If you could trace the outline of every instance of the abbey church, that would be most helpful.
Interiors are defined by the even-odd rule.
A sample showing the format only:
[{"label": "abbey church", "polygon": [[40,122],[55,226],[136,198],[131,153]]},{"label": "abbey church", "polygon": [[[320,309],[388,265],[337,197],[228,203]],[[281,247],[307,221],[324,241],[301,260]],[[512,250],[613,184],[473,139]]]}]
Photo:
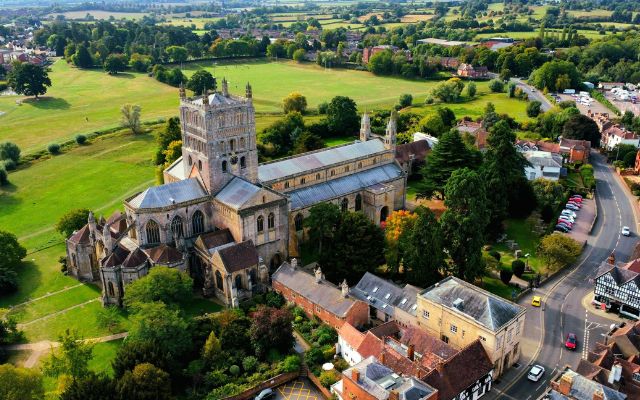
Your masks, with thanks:
[{"label": "abbey church", "polygon": [[392,210],[404,208],[406,175],[395,160],[396,132],[395,113],[389,120],[385,136],[372,135],[368,114],[363,115],[359,139],[353,143],[310,152],[262,164],[258,163],[254,107],[251,86],[247,85],[244,97],[229,93],[227,81],[222,80],[221,90],[190,98],[180,89],[180,115],[182,135],[182,157],[164,171],[164,184],[152,187],[124,200],[124,213],[117,212],[107,219],[90,216],[87,224],[67,239],[68,273],[83,281],[100,281],[103,288],[102,303],[121,305],[127,284],[147,274],[153,266],[162,265],[188,272],[205,296],[215,296],[228,306],[235,306],[269,284],[270,274],[291,255],[296,255],[298,244],[302,238],[304,220],[313,205],[323,202],[332,202],[344,210],[364,212],[375,224],[384,221]]}]

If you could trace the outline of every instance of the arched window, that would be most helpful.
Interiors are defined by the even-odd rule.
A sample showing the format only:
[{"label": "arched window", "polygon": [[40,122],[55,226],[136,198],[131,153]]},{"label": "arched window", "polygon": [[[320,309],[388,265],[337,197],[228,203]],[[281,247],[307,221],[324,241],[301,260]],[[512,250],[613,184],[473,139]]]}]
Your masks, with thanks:
[{"label": "arched window", "polygon": [[335,175],[335,171],[333,170],[330,171],[330,176],[334,176]]},{"label": "arched window", "polygon": [[109,280],[107,287],[108,285],[108,292],[110,296],[115,296],[115,291],[113,283],[110,281]]},{"label": "arched window", "polygon": [[230,150],[231,152],[235,151],[235,141],[236,140],[232,139],[230,141]]},{"label": "arched window", "polygon": [[188,158],[188,163],[190,167],[192,164],[193,164],[191,155],[189,155]]},{"label": "arched window", "polygon": [[226,161],[222,161],[222,172],[227,172],[227,161],[225,160]]},{"label": "arched window", "polygon": [[159,243],[160,241],[160,236],[159,227],[158,225],[155,221],[151,220],[149,221],[148,221],[145,228],[147,243],[150,244]]},{"label": "arched window", "polygon": [[284,188],[286,189],[290,187],[290,185],[288,181],[284,183]]},{"label": "arched window", "polygon": [[246,161],[244,156],[243,155],[240,159],[240,167],[242,168],[246,168]]},{"label": "arched window", "polygon": [[384,206],[381,210],[380,217],[380,221],[381,223],[385,221],[387,221],[386,220],[388,216],[389,210],[387,206]]},{"label": "arched window", "polygon": [[215,272],[216,281],[216,285],[219,290],[223,291],[223,279],[221,273],[218,271]]},{"label": "arched window", "polygon": [[345,172],[349,172],[349,168],[350,170],[349,166],[345,166],[344,170]]},{"label": "arched window", "polygon": [[241,289],[243,288],[242,280],[242,276],[240,275],[236,275],[235,279],[235,283],[236,289],[240,290]]},{"label": "arched window", "polygon": [[202,161],[200,160],[198,160],[198,170],[201,171],[202,171]]},{"label": "arched window", "polygon": [[268,216],[268,229],[273,229],[275,226],[275,215],[272,213],[271,212]]},{"label": "arched window", "polygon": [[264,228],[264,218],[263,216],[259,216],[257,219],[257,231],[258,233],[263,232]]},{"label": "arched window", "polygon": [[316,180],[320,180],[321,179],[321,175],[319,174],[320,173],[316,174]]},{"label": "arched window", "polygon": [[358,164],[358,168],[362,168],[362,162],[359,162]]},{"label": "arched window", "polygon": [[240,138],[240,149],[244,149],[246,144],[245,143],[245,138]]},{"label": "arched window", "polygon": [[203,213],[199,210],[197,210],[192,216],[192,231],[193,235],[197,235],[204,232],[204,217]]},{"label": "arched window", "polygon": [[357,194],[355,200],[355,211],[361,211],[362,209],[362,196],[359,194]]},{"label": "arched window", "polygon": [[342,212],[344,212],[348,211],[348,200],[347,198],[343,198],[343,200],[341,202],[341,208]]},{"label": "arched window", "polygon": [[299,231],[303,229],[303,218],[302,214],[298,213],[294,218],[295,226],[296,231]]},{"label": "arched window", "polygon": [[306,182],[306,178],[301,178],[300,180],[300,184],[305,184]]},{"label": "arched window", "polygon": [[184,236],[183,223],[183,219],[179,216],[175,216],[172,221],[171,224],[171,230],[173,237],[174,241],[180,237]]}]

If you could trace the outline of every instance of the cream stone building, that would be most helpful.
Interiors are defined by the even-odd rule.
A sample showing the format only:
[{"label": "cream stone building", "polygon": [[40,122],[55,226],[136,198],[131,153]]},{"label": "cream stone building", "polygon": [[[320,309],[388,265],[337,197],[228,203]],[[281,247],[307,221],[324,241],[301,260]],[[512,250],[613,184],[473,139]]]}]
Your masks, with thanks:
[{"label": "cream stone building", "polygon": [[251,87],[247,83],[245,97],[229,94],[227,81],[223,79],[220,91],[190,98],[180,89],[180,116],[182,135],[182,156],[164,171],[164,184],[149,188],[124,200],[124,213],[116,213],[107,220],[90,217],[87,225],[67,239],[68,273],[82,280],[102,282],[104,304],[121,304],[127,284],[145,275],[156,264],[188,271],[205,295],[215,296],[230,307],[268,285],[269,275],[292,253],[297,252],[297,244],[302,235],[303,222],[311,207],[322,202],[333,202],[343,210],[360,211],[377,223],[384,221],[392,210],[404,208],[406,175],[394,157],[396,146],[396,114],[391,116],[384,136],[372,135],[368,115],[363,116],[359,141],[303,154],[259,165],[256,140],[255,117]]},{"label": "cream stone building", "polygon": [[503,372],[519,360],[521,350],[520,345],[524,328],[525,308],[454,277],[448,277],[417,295],[417,324],[430,334],[461,350],[479,338],[494,366],[494,378],[501,376]]}]

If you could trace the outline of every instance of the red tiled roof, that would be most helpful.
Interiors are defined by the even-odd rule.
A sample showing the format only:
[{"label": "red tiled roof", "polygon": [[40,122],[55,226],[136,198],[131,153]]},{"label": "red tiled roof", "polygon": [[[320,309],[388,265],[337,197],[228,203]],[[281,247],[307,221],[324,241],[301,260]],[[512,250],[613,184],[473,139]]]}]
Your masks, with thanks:
[{"label": "red tiled roof", "polygon": [[85,244],[90,242],[90,230],[88,224],[84,226],[79,230],[75,232],[70,236],[68,240],[76,244]]},{"label": "red tiled roof", "polygon": [[152,261],[157,264],[169,264],[181,261],[182,259],[182,253],[176,249],[165,244],[162,244],[156,247],[144,250],[145,252]]},{"label": "red tiled roof", "polygon": [[364,358],[371,356],[378,357],[382,350],[383,346],[382,340],[374,335],[370,332],[367,332],[363,340],[360,345],[357,349],[357,352]]},{"label": "red tiled roof", "polygon": [[221,258],[225,268],[229,272],[236,272],[258,264],[259,258],[257,251],[252,241],[248,240],[241,243],[236,244],[220,249],[218,252]]},{"label": "red tiled roof", "polygon": [[338,331],[338,335],[347,343],[354,349],[358,349],[365,337],[363,333],[359,331],[349,323],[344,323]]}]

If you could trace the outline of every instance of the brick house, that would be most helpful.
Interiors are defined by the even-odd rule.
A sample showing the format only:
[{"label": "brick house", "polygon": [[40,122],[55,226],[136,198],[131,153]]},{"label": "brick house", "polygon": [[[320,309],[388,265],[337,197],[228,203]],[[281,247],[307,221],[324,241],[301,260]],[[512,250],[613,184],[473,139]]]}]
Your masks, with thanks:
[{"label": "brick house", "polygon": [[560,153],[564,155],[570,163],[581,163],[585,164],[588,163],[591,149],[591,145],[590,141],[584,140],[580,140],[561,138],[559,146]]},{"label": "brick house", "polygon": [[283,295],[287,302],[294,304],[302,308],[309,317],[316,317],[338,331],[345,322],[357,327],[367,325],[369,316],[369,308],[367,304],[349,295],[349,287],[345,281],[338,287],[327,281],[319,268],[314,271],[314,276],[298,268],[296,259],[292,259],[291,263],[284,262],[272,276],[272,285],[275,291]]},{"label": "brick house", "polygon": [[474,138],[474,146],[478,149],[482,151],[486,149],[487,140],[488,136],[488,132],[483,128],[481,122],[476,122],[472,121],[462,120],[457,124],[456,128],[460,133],[462,135],[468,134]]},{"label": "brick house", "polygon": [[408,59],[411,60],[411,52],[408,50],[402,50],[395,46],[389,45],[377,45],[379,46],[367,47],[363,48],[363,54],[362,61],[364,64],[368,63],[370,58],[377,53],[382,52],[388,50],[395,54],[399,52],[404,52]]},{"label": "brick house", "polygon": [[483,66],[474,67],[473,65],[464,63],[458,67],[457,71],[457,75],[461,77],[470,78],[488,78],[488,71],[487,67]]}]

